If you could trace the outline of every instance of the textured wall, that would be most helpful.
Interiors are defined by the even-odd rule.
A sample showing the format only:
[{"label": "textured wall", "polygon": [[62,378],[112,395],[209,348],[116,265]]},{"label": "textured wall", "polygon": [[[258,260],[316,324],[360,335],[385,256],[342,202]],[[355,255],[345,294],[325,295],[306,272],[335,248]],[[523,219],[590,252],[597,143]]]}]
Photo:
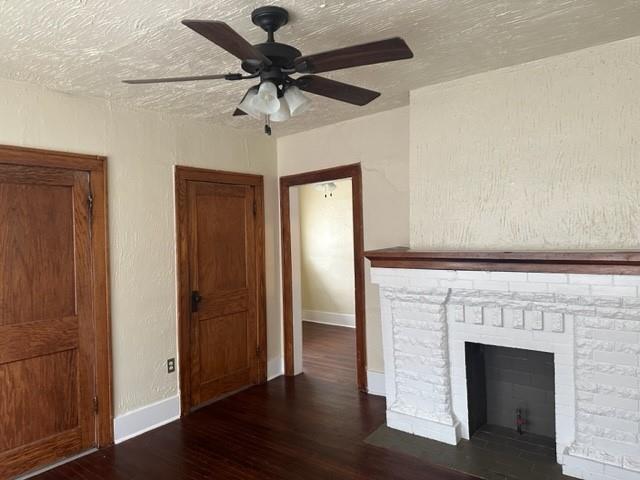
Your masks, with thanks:
[{"label": "textured wall", "polygon": [[[408,209],[409,203],[408,180],[409,152],[408,124],[409,118],[408,107],[393,110],[289,136],[278,139],[278,175],[286,175],[354,163],[361,163],[363,175],[364,227],[364,237],[365,249],[383,248],[392,245],[408,245],[409,220]],[[366,282],[367,347],[369,369],[383,371],[378,288],[369,282],[369,274],[367,261]]]},{"label": "textured wall", "polygon": [[270,358],[281,356],[277,232],[277,205],[275,143],[263,137],[174,116],[132,111],[101,100],[80,99],[25,84],[0,81],[0,143],[104,155],[108,156],[108,169],[111,288],[111,314],[113,331],[114,399],[116,416],[177,393],[177,374],[166,374],[166,358],[176,357],[176,299],[173,176],[173,166],[177,164],[264,174],[266,203],[266,240],[268,315],[270,331],[268,351]]},{"label": "textured wall", "polygon": [[353,246],[352,197],[351,181],[348,179],[335,182],[336,190],[328,197],[314,185],[307,185],[300,187],[300,227],[301,249],[302,302],[302,310],[308,310],[346,314],[355,314]]},{"label": "textured wall", "polygon": [[411,247],[416,248],[509,248],[638,248],[640,226],[640,37],[415,90],[411,97]]}]

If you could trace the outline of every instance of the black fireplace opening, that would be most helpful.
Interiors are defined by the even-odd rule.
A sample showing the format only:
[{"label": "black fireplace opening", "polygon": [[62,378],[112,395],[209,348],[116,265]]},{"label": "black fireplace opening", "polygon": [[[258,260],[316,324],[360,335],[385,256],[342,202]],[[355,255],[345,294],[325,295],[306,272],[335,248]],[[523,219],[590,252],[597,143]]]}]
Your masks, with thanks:
[{"label": "black fireplace opening", "polygon": [[465,346],[469,424],[469,438],[480,437],[487,432],[501,432],[507,436],[513,435],[514,439],[524,437],[538,439],[544,443],[555,442],[555,396],[554,357],[552,353],[480,344],[467,342]]}]

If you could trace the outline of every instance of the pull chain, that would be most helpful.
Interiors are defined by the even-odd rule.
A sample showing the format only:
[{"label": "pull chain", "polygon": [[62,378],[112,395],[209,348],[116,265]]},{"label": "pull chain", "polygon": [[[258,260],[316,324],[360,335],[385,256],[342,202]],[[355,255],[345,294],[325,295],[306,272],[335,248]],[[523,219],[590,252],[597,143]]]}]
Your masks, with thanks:
[{"label": "pull chain", "polygon": [[269,115],[265,115],[265,121],[264,130],[265,134],[271,136],[272,133],[270,116]]}]

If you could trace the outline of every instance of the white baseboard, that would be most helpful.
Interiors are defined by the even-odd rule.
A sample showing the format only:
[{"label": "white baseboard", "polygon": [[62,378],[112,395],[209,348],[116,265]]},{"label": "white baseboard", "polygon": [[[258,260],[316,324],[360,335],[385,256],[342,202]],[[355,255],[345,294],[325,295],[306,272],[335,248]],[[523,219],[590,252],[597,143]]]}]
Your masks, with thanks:
[{"label": "white baseboard", "polygon": [[267,381],[273,380],[273,379],[283,375],[284,373],[284,366],[282,357],[276,357],[276,358],[268,360],[267,365]]},{"label": "white baseboard", "polygon": [[[180,399],[179,394],[175,396],[153,403],[119,416],[114,419],[114,442],[117,444],[159,427],[177,419],[180,417]],[[268,381],[284,374],[283,357],[277,357],[268,361],[267,367],[267,371]]]},{"label": "white baseboard", "polygon": [[179,394],[175,396],[153,403],[119,416],[114,419],[114,440],[116,444],[120,443],[146,432],[159,427],[177,419],[180,417],[180,399]]},{"label": "white baseboard", "polygon": [[302,315],[303,321],[344,327],[355,328],[355,314],[346,314],[330,312],[307,310],[303,310]]},{"label": "white baseboard", "polygon": [[381,396],[386,396],[385,377],[384,373],[368,370],[367,373],[367,389],[369,394]]}]

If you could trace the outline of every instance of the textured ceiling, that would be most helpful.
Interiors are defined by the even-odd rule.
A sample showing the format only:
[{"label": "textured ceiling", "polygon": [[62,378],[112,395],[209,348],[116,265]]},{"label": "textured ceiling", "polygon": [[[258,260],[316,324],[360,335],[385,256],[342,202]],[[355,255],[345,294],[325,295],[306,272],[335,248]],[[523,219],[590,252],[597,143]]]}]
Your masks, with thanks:
[{"label": "textured ceiling", "polygon": [[[306,54],[397,35],[404,37],[415,53],[415,59],[330,73],[326,76],[381,91],[383,95],[367,107],[357,107],[314,96],[313,111],[274,128],[276,134],[287,134],[407,104],[409,91],[414,88],[634,36],[640,35],[640,0],[372,0],[364,1],[312,0],[271,1],[290,10],[291,22],[277,33],[277,40],[294,45]],[[181,18],[224,20],[254,43],[262,42],[266,35],[250,22],[250,12],[263,2],[235,0],[0,0],[0,77],[41,84],[52,89],[73,94],[104,97],[138,107],[204,118],[243,128],[259,128],[256,122],[247,118],[232,118],[230,114],[250,83],[219,81],[151,86],[131,86],[120,84],[120,79],[233,72],[239,70],[238,60],[180,24]]]}]

